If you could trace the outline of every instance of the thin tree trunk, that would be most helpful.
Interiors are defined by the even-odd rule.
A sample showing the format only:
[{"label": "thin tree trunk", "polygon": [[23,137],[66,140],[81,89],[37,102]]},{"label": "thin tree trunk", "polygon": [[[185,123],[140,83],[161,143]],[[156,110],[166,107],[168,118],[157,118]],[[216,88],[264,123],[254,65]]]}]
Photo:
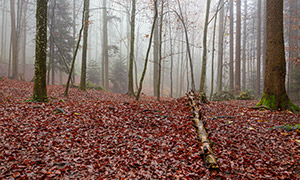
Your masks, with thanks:
[{"label": "thin tree trunk", "polygon": [[[223,50],[224,32],[224,6],[222,6],[219,13],[219,18],[218,41],[218,66],[217,83],[217,90],[219,93],[222,92],[222,83],[223,65]],[[221,0],[221,4],[224,4],[224,0]]]},{"label": "thin tree trunk", "polygon": [[244,13],[243,30],[243,52],[242,59],[243,57],[242,62],[242,79],[243,87],[242,85],[244,92],[247,88],[246,87],[246,49],[247,33],[247,20],[248,16],[247,11],[248,11],[247,0],[244,0]]},{"label": "thin tree trunk", "polygon": [[[171,27],[170,14],[169,17],[169,35],[170,41],[169,39],[170,45],[170,67],[171,65],[170,70],[170,97],[173,97],[173,64],[174,66],[173,61],[174,61],[173,58],[173,47],[172,34]],[[169,9],[169,4],[168,7]]]},{"label": "thin tree trunk", "polygon": [[28,1],[25,1],[24,7],[23,22],[23,43],[22,62],[23,75],[22,80],[25,81],[26,81],[26,49],[27,33],[27,11]]},{"label": "thin tree trunk", "polygon": [[[51,64],[51,66],[49,66],[49,71],[50,73],[50,68],[51,70],[51,84],[54,85],[55,85],[55,67],[54,62],[55,64],[54,59],[55,52],[54,45],[54,33],[55,16],[56,0],[55,0],[51,2],[53,3],[52,7],[51,21],[50,28],[50,60],[49,64]],[[49,72],[48,74],[49,76]]]},{"label": "thin tree trunk", "polygon": [[130,96],[134,96],[134,81],[133,76],[134,52],[135,34],[135,22],[136,4],[136,0],[132,0],[132,4],[131,19],[131,24],[130,45],[130,50],[129,63],[128,80],[128,93]]},{"label": "thin tree trunk", "polygon": [[230,56],[229,67],[229,71],[230,91],[233,92],[234,90],[234,66],[233,68],[234,60],[234,21],[233,4],[233,0],[230,0]]},{"label": "thin tree trunk", "polygon": [[[212,49],[212,59],[211,74],[211,87],[210,98],[211,100],[214,92],[214,65],[215,49],[215,38],[216,30],[217,18],[218,16],[217,15],[213,18],[215,18],[213,28],[213,34]],[[216,14],[219,10],[219,6],[220,8],[221,1],[220,0],[217,7]]]},{"label": "thin tree trunk", "polygon": [[259,96],[260,96],[260,90],[261,74],[261,26],[261,0],[259,0],[257,1],[258,5],[257,7],[258,11],[257,18],[258,19],[257,30],[258,31],[257,34],[257,58],[256,56],[257,62],[256,68],[257,67],[256,73],[257,71],[256,78],[256,95]]},{"label": "thin tree trunk", "polygon": [[188,35],[188,31],[183,17],[181,8],[180,1],[178,0],[177,1],[179,7],[180,15],[176,12],[175,12],[182,23],[184,30],[186,42],[186,47],[190,63],[191,79],[191,87],[194,92],[195,90],[195,83],[193,69],[194,69],[193,66],[193,62],[191,54],[189,40]]},{"label": "thin tree trunk", "polygon": [[207,0],[206,10],[206,14],[204,27],[203,40],[203,51],[202,64],[201,77],[200,84],[199,93],[201,93],[205,94],[205,88],[204,90],[205,84],[206,75],[207,57],[207,38],[208,22],[209,18],[210,6],[211,0]]},{"label": "thin tree trunk", "polygon": [[157,5],[157,0],[154,0],[154,5],[155,13],[153,23],[152,25],[150,38],[148,47],[146,55],[144,67],[143,71],[139,84],[139,88],[137,93],[136,100],[139,100],[142,89],[143,84],[143,80],[144,80],[147,68],[148,60],[151,48],[152,41],[155,27],[158,14]]},{"label": "thin tree trunk", "polygon": [[[73,0],[73,12],[72,10],[73,16],[73,35],[74,43],[76,40],[76,0]],[[75,71],[73,71],[72,73],[72,77],[73,81],[72,79],[74,86],[76,82],[75,74]],[[74,45],[73,50],[73,54],[75,53],[76,45],[75,43]]]},{"label": "thin tree trunk", "polygon": [[236,58],[235,65],[235,93],[237,96],[240,92],[241,88],[241,0],[238,0],[236,1],[237,5],[237,15],[236,26],[236,55],[235,60]]},{"label": "thin tree trunk", "polygon": [[108,27],[107,18],[107,1],[105,0],[103,0],[103,33],[103,37],[102,42],[103,40],[102,51],[102,55],[103,75],[103,85],[106,90],[109,90],[109,65],[108,48],[108,34],[107,25]]},{"label": "thin tree trunk", "polygon": [[87,9],[84,4],[84,6],[82,16],[82,23],[81,28],[79,32],[79,36],[76,46],[73,57],[71,66],[66,85],[66,90],[65,88],[64,96],[68,96],[68,92],[69,86],[71,79],[75,64],[75,62],[78,51],[80,44],[81,39],[83,30],[85,25],[85,20],[84,22],[85,16]]},{"label": "thin tree trunk", "polygon": [[161,13],[160,20],[159,39],[159,55],[158,70],[158,74],[157,91],[157,99],[159,102],[160,98],[161,79],[162,59],[162,34],[163,24],[164,4],[164,0],[162,0],[161,3]]},{"label": "thin tree trunk", "polygon": [[83,38],[83,42],[82,59],[81,74],[80,85],[79,87],[80,89],[85,91],[86,89],[86,77],[87,59],[87,49],[88,37],[89,19],[89,6],[90,0],[85,0],[84,2],[85,14],[84,25]]},{"label": "thin tree trunk", "polygon": [[[4,55],[5,49],[4,46],[5,48],[4,39],[5,34],[4,34],[6,26],[5,25],[5,20],[6,22],[5,17],[5,12],[3,9],[2,14],[2,21],[1,21],[4,26],[2,26],[1,37],[1,54],[0,63],[4,62]],[[4,1],[3,3],[3,7],[5,10],[6,6],[6,1]]]},{"label": "thin tree trunk", "polygon": [[16,25],[15,14],[15,0],[11,0],[10,2],[11,8],[11,26],[12,44],[12,79],[18,79],[18,45],[18,41]]}]

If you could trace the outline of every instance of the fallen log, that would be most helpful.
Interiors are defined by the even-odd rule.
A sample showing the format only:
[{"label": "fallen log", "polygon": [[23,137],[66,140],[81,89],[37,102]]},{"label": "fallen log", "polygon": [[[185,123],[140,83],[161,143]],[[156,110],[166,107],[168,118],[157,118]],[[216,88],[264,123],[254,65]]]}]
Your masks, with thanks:
[{"label": "fallen log", "polygon": [[195,96],[194,92],[190,91],[192,92],[186,93],[189,101],[189,105],[191,106],[193,115],[192,120],[196,129],[197,134],[200,142],[201,142],[201,146],[200,153],[206,167],[207,168],[211,170],[218,170],[219,166],[217,162],[215,154],[213,152],[212,148],[212,144],[209,139],[207,131],[205,127],[205,123],[203,120],[202,114],[199,105],[198,101]]}]

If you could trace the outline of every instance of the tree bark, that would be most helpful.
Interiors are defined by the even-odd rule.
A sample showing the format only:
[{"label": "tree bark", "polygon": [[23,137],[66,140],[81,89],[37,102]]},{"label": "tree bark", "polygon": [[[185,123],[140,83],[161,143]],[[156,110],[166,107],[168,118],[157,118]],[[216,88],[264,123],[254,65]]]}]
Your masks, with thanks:
[{"label": "tree bark", "polygon": [[284,41],[283,18],[283,0],[267,0],[267,24],[266,28],[267,32],[266,62],[266,75],[264,83],[264,91],[261,101],[256,105],[261,106],[265,106],[270,108],[274,110],[285,110],[300,111],[300,108],[296,106],[290,101],[286,92],[285,85],[286,68],[285,53]]},{"label": "tree bark", "polygon": [[158,69],[158,73],[157,90],[157,98],[158,102],[160,99],[160,95],[161,79],[162,63],[162,32],[163,26],[164,4],[164,0],[162,0],[161,3],[161,10],[160,14],[161,13],[160,17],[159,36],[159,56]]},{"label": "tree bark", "polygon": [[[222,6],[219,13],[219,21],[218,38],[218,57],[217,80],[217,90],[219,93],[222,92],[222,83],[223,65],[223,51],[224,31],[224,6]],[[221,0],[221,4],[223,5],[224,4],[224,0]]]},{"label": "tree bark", "polygon": [[229,83],[230,89],[230,91],[233,92],[234,90],[234,66],[233,68],[234,60],[234,21],[233,4],[233,0],[230,0],[230,52],[229,69],[229,77],[230,85]]},{"label": "tree bark", "polygon": [[[215,39],[216,29],[217,19],[218,15],[216,14],[214,21],[213,30],[213,34],[212,49],[212,59],[211,74],[211,87],[210,98],[211,100],[214,92],[214,65],[215,49]],[[220,5],[221,5],[222,1],[219,1],[217,8],[216,13],[218,13]]]},{"label": "tree bark", "polygon": [[190,92],[186,94],[188,98],[189,102],[190,107],[191,105],[193,115],[192,120],[201,144],[200,153],[206,167],[207,168],[211,170],[215,170],[219,169],[219,166],[217,162],[216,157],[212,149],[212,145],[209,139],[207,131],[205,127],[205,123],[203,120],[203,116],[200,109],[198,104],[196,103],[200,100],[196,100],[194,92]]},{"label": "tree bark", "polygon": [[132,0],[132,4],[131,19],[131,30],[130,39],[131,37],[130,44],[130,50],[129,63],[128,80],[128,93],[130,96],[134,96],[134,87],[133,70],[134,52],[135,34],[135,22],[136,4],[136,0]]},{"label": "tree bark", "polygon": [[105,89],[108,90],[109,90],[109,65],[108,48],[108,32],[107,28],[108,24],[107,15],[107,0],[103,0],[103,36],[102,42],[103,40],[102,49],[102,60],[103,82],[102,82]]},{"label": "tree bark", "polygon": [[87,59],[87,49],[88,37],[89,19],[89,6],[90,0],[86,0],[84,1],[85,15],[84,23],[83,38],[83,42],[82,59],[81,74],[80,85],[79,87],[80,89],[85,91],[86,89],[86,77]]},{"label": "tree bark", "polygon": [[257,68],[256,73],[257,71],[256,78],[256,95],[259,96],[260,96],[260,91],[261,73],[261,26],[261,8],[262,8],[261,4],[261,0],[258,0],[257,3],[258,3],[257,7],[258,11],[257,17],[258,21],[257,28],[257,58],[257,64],[256,66]]},{"label": "tree bark", "polygon": [[244,92],[247,88],[246,87],[246,52],[247,30],[247,22],[248,14],[247,10],[248,12],[247,0],[244,0],[244,13],[243,30],[243,47],[242,64],[242,81],[243,87],[242,85]]},{"label": "tree bark", "polygon": [[237,10],[236,29],[236,55],[235,60],[236,58],[235,65],[235,93],[237,96],[240,92],[241,88],[241,0],[237,0],[236,2],[237,4],[236,8],[237,6],[236,12]]},{"label": "tree bark", "polygon": [[18,78],[18,54],[19,56],[18,49],[18,41],[16,25],[15,8],[15,0],[10,0],[11,12],[11,27],[12,45],[12,77],[10,78],[17,80]]},{"label": "tree bark", "polygon": [[35,68],[34,85],[33,96],[33,100],[41,102],[47,102],[48,100],[47,96],[46,75],[47,46],[47,6],[48,0],[37,0],[36,23],[36,42],[35,63]]},{"label": "tree bark", "polygon": [[199,93],[201,93],[205,94],[205,90],[204,89],[205,85],[206,73],[207,55],[207,39],[208,21],[209,17],[210,7],[211,0],[207,0],[206,10],[206,14],[204,27],[203,40],[203,51],[202,64],[201,77],[200,84]]}]

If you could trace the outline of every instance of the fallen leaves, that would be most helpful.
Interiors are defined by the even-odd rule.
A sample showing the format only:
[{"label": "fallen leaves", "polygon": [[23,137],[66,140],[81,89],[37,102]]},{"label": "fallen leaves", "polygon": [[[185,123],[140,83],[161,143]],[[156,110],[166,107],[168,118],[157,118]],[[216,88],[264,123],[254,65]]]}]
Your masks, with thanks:
[{"label": "fallen leaves", "polygon": [[51,102],[45,104],[30,102],[25,102],[32,94],[33,84],[4,79],[0,84],[1,99],[0,108],[0,179],[20,178],[27,179],[81,179],[85,178],[96,179],[104,178],[109,179],[211,179],[215,178],[240,179],[295,179],[299,178],[300,168],[300,145],[298,132],[272,129],[272,127],[287,124],[299,124],[299,115],[283,112],[259,111],[247,108],[254,105],[255,101],[237,101],[213,102],[204,106],[202,110],[205,114],[205,119],[210,132],[210,138],[214,143],[213,149],[217,156],[221,171],[211,176],[205,167],[199,154],[200,145],[196,138],[196,133],[189,118],[190,111],[185,98],[176,99],[164,98],[160,103],[151,97],[143,96],[142,101],[137,102],[125,95],[96,91],[83,92],[72,88],[68,99],[62,96],[64,88],[60,86],[48,86],[48,92]]}]

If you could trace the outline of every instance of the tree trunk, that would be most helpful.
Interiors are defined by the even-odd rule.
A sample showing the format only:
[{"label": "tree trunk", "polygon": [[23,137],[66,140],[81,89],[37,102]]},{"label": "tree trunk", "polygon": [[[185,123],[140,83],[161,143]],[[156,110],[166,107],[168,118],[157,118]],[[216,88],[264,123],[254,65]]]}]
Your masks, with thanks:
[{"label": "tree trunk", "polygon": [[[153,90],[154,96],[157,96],[158,94],[157,90],[158,82],[159,61],[159,31],[159,23],[156,22],[155,28],[154,31],[153,54]],[[157,20],[158,22],[158,19]]]},{"label": "tree trunk", "polygon": [[139,84],[139,88],[137,93],[136,100],[139,100],[142,89],[143,84],[143,80],[144,80],[147,68],[148,61],[151,48],[152,41],[155,27],[158,14],[157,5],[157,0],[154,0],[154,6],[155,12],[152,26],[151,31],[149,42],[149,43],[146,55],[144,67],[143,71]]},{"label": "tree trunk", "polygon": [[214,65],[215,49],[215,39],[216,29],[217,19],[218,15],[217,14],[219,10],[219,8],[222,2],[220,1],[219,1],[216,12],[216,16],[214,17],[215,19],[214,18],[213,33],[212,49],[212,59],[211,74],[211,87],[210,98],[211,100],[214,92]]},{"label": "tree trunk", "polygon": [[36,23],[36,41],[35,62],[35,71],[34,82],[33,99],[37,101],[43,102],[47,102],[48,100],[47,96],[46,75],[47,46],[47,6],[48,0],[37,0]]},{"label": "tree trunk", "polygon": [[84,4],[85,12],[84,26],[83,35],[83,41],[82,58],[81,75],[80,84],[79,88],[85,91],[86,89],[86,77],[87,59],[87,49],[88,37],[89,19],[89,6],[90,0],[86,0],[84,1],[85,5]]},{"label": "tree trunk", "polygon": [[230,56],[229,67],[229,71],[230,91],[233,92],[234,90],[234,66],[233,68],[234,60],[234,21],[233,4],[233,0],[230,0]]},{"label": "tree trunk", "polygon": [[294,111],[300,111],[300,109],[296,106],[290,101],[286,92],[285,85],[286,68],[285,53],[284,41],[283,18],[283,0],[267,0],[267,36],[266,59],[266,75],[264,83],[264,92],[261,101],[256,105],[260,106],[263,105],[268,107],[274,110],[284,110],[288,109]]},{"label": "tree trunk", "polygon": [[[224,32],[224,6],[222,6],[219,13],[219,21],[218,38],[218,65],[217,72],[217,90],[219,93],[222,92],[222,82],[223,64],[223,50]],[[222,5],[224,4],[224,0],[222,0],[220,1]]]},{"label": "tree trunk", "polygon": [[236,58],[235,65],[235,93],[237,96],[240,92],[241,88],[241,0],[238,0],[236,1],[237,5],[237,15],[236,26],[236,55],[235,60]]},{"label": "tree trunk", "polygon": [[205,90],[204,89],[205,85],[206,73],[207,55],[207,39],[208,21],[209,17],[210,7],[211,0],[207,0],[206,10],[206,14],[204,27],[203,40],[203,50],[202,65],[201,76],[199,92],[205,94]]},{"label": "tree trunk", "polygon": [[244,92],[247,88],[246,87],[246,52],[247,30],[247,22],[248,14],[247,16],[248,11],[247,0],[244,0],[244,13],[243,30],[243,52],[242,59],[243,57],[242,62],[242,79],[243,87],[242,85]]},{"label": "tree trunk", "polygon": [[189,104],[191,107],[193,116],[192,119],[195,128],[200,142],[201,144],[200,153],[206,167],[207,168],[211,170],[215,170],[219,169],[219,166],[217,162],[215,154],[214,154],[212,149],[212,145],[209,139],[207,131],[205,126],[205,122],[203,120],[203,115],[198,104],[199,100],[195,99],[195,94],[192,92],[190,92],[186,94],[188,98],[189,102]]},{"label": "tree trunk", "polygon": [[259,96],[260,96],[260,90],[261,74],[261,27],[262,29],[261,22],[261,8],[262,8],[261,4],[261,0],[259,0],[257,1],[258,5],[257,7],[258,11],[257,18],[258,19],[257,30],[257,61],[257,65],[256,66],[257,68],[256,73],[257,71],[256,78],[256,95]]},{"label": "tree trunk", "polygon": [[23,23],[23,46],[22,57],[23,55],[22,60],[22,66],[23,72],[22,70],[23,76],[23,80],[26,81],[26,48],[27,44],[26,46],[27,36],[27,13],[28,1],[24,1],[25,5],[24,3],[24,8],[23,21],[22,19]]},{"label": "tree trunk", "polygon": [[134,96],[134,87],[133,70],[134,52],[135,34],[135,22],[136,4],[136,0],[132,0],[132,4],[131,19],[131,24],[130,45],[130,50],[129,63],[128,80],[128,93],[130,96]]},{"label": "tree trunk", "polygon": [[102,54],[102,67],[103,73],[103,85],[106,90],[109,90],[109,65],[108,48],[108,32],[107,25],[108,27],[107,18],[107,0],[103,0],[103,34],[102,33],[103,37]]},{"label": "tree trunk", "polygon": [[85,16],[85,11],[89,10],[84,6],[82,16],[82,23],[81,28],[79,32],[79,36],[76,46],[73,57],[71,67],[69,72],[68,79],[66,84],[66,88],[64,92],[64,96],[68,96],[68,92],[69,86],[71,79],[74,69],[75,63],[76,58],[80,44],[81,39],[83,30],[85,25],[85,20],[84,22]]},{"label": "tree trunk", "polygon": [[186,46],[188,57],[190,63],[191,79],[191,88],[194,92],[195,90],[195,83],[193,69],[194,69],[193,66],[193,62],[191,54],[190,45],[188,36],[188,32],[183,16],[181,8],[180,1],[178,0],[177,1],[179,7],[180,15],[175,11],[175,12],[180,20],[183,26],[185,35],[186,42]]},{"label": "tree trunk", "polygon": [[162,0],[161,3],[161,10],[160,14],[161,13],[160,17],[159,36],[159,56],[158,69],[158,73],[157,90],[157,99],[159,102],[160,98],[160,94],[161,80],[162,58],[162,34],[163,24],[164,4],[164,0]]},{"label": "tree trunk", "polygon": [[[173,68],[174,64],[173,60],[174,62],[173,57],[173,44],[172,33],[171,22],[170,13],[168,14],[169,28],[168,26],[169,31],[169,35],[170,49],[170,97],[173,97]],[[169,3],[167,3],[168,11],[170,11],[170,8]]]},{"label": "tree trunk", "polygon": [[[55,85],[55,69],[54,62],[55,64],[54,59],[55,54],[54,43],[54,33],[55,16],[56,0],[55,0],[51,2],[53,3],[52,6],[52,10],[50,22],[50,60],[49,64],[52,64],[48,67],[49,71],[48,69],[49,73],[51,68],[51,84],[54,85]],[[49,81],[48,82],[49,84]]]},{"label": "tree trunk", "polygon": [[[5,56],[4,57],[5,47],[6,45],[4,43],[5,32],[6,26],[5,12],[3,9],[2,14],[2,20],[1,22],[3,26],[2,25],[1,38],[1,52],[0,63],[4,62]],[[3,7],[5,10],[6,6],[6,1],[4,1],[3,3]]]},{"label": "tree trunk", "polygon": [[15,14],[15,0],[11,0],[10,2],[11,8],[11,27],[12,45],[12,76],[11,78],[16,80],[17,78],[18,80],[18,54],[19,56],[18,49],[18,41],[16,25]]}]

